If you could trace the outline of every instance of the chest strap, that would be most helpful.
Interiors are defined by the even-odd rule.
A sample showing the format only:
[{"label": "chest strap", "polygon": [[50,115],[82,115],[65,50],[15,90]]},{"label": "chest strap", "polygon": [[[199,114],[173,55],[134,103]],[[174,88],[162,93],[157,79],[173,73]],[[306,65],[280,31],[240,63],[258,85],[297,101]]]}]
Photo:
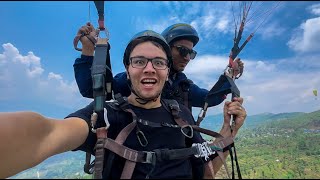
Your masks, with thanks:
[{"label": "chest strap", "polygon": [[212,142],[208,141],[201,143],[194,143],[191,147],[187,148],[175,149],[156,149],[152,151],[138,151],[134,150],[116,142],[116,141],[109,138],[105,141],[104,148],[108,149],[121,157],[126,159],[128,161],[134,162],[151,164],[155,161],[164,161],[181,159],[185,159],[191,157],[192,155],[198,158],[203,158],[207,161],[214,158],[218,156],[217,151],[226,152],[229,148],[229,146],[233,145],[233,138],[229,137],[216,142]]}]

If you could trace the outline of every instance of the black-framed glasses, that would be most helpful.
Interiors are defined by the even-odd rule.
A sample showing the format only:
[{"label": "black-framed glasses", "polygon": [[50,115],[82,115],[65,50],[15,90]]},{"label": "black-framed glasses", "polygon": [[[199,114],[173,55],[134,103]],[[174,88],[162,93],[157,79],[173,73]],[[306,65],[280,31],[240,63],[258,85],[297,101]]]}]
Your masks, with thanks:
[{"label": "black-framed glasses", "polygon": [[176,45],[178,46],[174,46],[172,47],[176,47],[179,53],[182,57],[186,57],[189,53],[190,56],[190,59],[194,59],[196,57],[197,53],[195,50],[191,49],[191,50],[183,46],[180,46]]},{"label": "black-framed glasses", "polygon": [[150,59],[145,57],[131,57],[130,59],[130,63],[133,68],[137,68],[141,69],[145,68],[149,61],[151,61],[153,68],[159,70],[163,70],[167,68],[168,68],[168,60],[160,57]]}]

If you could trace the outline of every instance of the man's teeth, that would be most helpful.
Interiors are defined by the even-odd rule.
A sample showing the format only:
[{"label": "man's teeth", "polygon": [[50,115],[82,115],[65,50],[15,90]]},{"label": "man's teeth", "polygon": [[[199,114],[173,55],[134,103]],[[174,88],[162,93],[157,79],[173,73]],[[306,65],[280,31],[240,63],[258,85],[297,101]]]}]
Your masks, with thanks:
[{"label": "man's teeth", "polygon": [[149,79],[146,79],[141,82],[146,83],[155,83],[157,81]]}]

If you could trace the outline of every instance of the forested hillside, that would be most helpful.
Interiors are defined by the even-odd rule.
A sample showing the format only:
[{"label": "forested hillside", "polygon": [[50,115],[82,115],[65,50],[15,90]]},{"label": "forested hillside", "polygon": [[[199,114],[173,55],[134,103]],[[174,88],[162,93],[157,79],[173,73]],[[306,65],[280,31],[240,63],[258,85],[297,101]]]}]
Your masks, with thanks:
[{"label": "forested hillside", "polygon": [[[285,118],[275,119],[258,127],[242,131],[236,141],[237,152],[243,178],[256,178],[263,179],[268,178],[287,179],[299,179],[303,178],[310,179],[320,179],[320,111],[298,115],[290,118]],[[226,174],[220,174],[220,177],[226,178]]]}]

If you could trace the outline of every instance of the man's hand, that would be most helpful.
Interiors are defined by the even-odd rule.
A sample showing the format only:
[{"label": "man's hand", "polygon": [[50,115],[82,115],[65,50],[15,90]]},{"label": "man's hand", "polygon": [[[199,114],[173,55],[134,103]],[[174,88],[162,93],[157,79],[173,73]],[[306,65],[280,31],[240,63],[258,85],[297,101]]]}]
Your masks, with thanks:
[{"label": "man's hand", "polygon": [[241,60],[241,59],[237,57],[234,61],[234,68],[233,66],[234,70],[234,76],[236,77],[240,77],[240,76],[243,72],[244,68],[244,64]]},{"label": "man's hand", "polygon": [[[92,41],[86,36],[84,36],[80,38],[80,40],[82,44],[82,54],[88,56],[93,56],[94,52],[94,45]],[[78,30],[77,35],[83,35],[81,34],[88,35],[92,36],[92,38],[95,38],[97,34],[93,26],[90,22],[88,22]]]},{"label": "man's hand", "polygon": [[235,97],[232,102],[228,101],[225,102],[224,109],[224,120],[223,129],[225,129],[229,131],[231,130],[230,127],[231,115],[233,115],[234,116],[235,126],[231,135],[232,135],[234,138],[240,128],[243,124],[247,115],[247,114],[244,107],[242,107],[243,99],[244,98],[239,97]]}]

